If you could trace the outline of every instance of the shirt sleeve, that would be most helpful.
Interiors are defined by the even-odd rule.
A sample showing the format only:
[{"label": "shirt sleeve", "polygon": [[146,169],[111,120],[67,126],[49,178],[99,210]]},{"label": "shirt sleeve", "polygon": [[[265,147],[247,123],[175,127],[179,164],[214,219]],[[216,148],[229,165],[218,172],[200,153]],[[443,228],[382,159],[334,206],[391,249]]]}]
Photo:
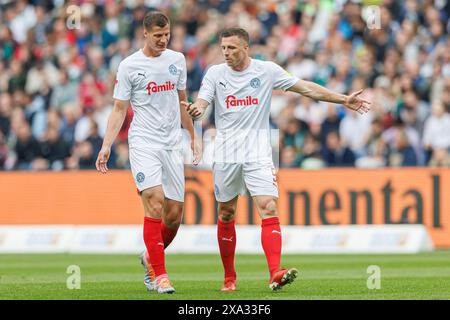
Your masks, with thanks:
[{"label": "shirt sleeve", "polygon": [[281,67],[273,62],[269,62],[269,66],[272,72],[273,86],[274,89],[279,89],[286,90],[293,86],[299,79],[289,73]]},{"label": "shirt sleeve", "polygon": [[214,75],[214,73],[211,67],[206,73],[202,81],[199,92],[198,97],[210,103],[214,100],[215,92],[215,83],[213,73]]},{"label": "shirt sleeve", "polygon": [[180,90],[185,90],[186,88],[187,76],[187,72],[186,61],[184,57],[184,55],[181,62],[182,69],[180,73],[180,76],[177,85],[177,89]]},{"label": "shirt sleeve", "polygon": [[132,87],[129,75],[129,73],[123,63],[120,63],[117,73],[115,82],[113,98],[116,99],[125,101],[130,100]]}]

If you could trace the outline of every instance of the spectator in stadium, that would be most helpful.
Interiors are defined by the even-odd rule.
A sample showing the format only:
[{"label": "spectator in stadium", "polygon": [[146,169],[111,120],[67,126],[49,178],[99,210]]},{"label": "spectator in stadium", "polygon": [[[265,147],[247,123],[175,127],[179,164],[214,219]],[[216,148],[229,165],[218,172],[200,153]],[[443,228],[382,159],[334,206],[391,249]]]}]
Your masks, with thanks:
[{"label": "spectator in stadium", "polygon": [[5,169],[5,165],[7,160],[9,156],[9,149],[7,144],[6,143],[5,137],[4,133],[0,130],[0,171]]},{"label": "spectator in stadium", "polygon": [[382,126],[382,120],[377,118],[373,120],[368,131],[363,139],[364,151],[364,156],[357,159],[355,165],[358,167],[372,168],[383,167],[386,165],[389,151],[386,146],[385,142],[382,138],[383,127]]},{"label": "spectator in stadium", "polygon": [[10,132],[10,128],[12,108],[12,101],[11,96],[9,93],[5,92],[4,93],[0,93],[0,131],[4,134],[4,138],[8,137]]},{"label": "spectator in stadium", "polygon": [[346,110],[345,112],[345,116],[340,123],[339,130],[339,134],[342,144],[350,149],[354,153],[355,157],[359,157],[364,155],[364,139],[367,135],[370,129],[371,115],[358,116]]},{"label": "spectator in stadium", "polygon": [[432,115],[426,120],[425,125],[423,139],[423,143],[425,148],[427,152],[431,155],[435,149],[443,149],[448,150],[450,147],[450,114],[444,110],[444,106],[439,102],[435,102],[432,107]]},{"label": "spectator in stadium", "polygon": [[48,161],[48,169],[58,171],[64,169],[64,162],[66,158],[70,156],[70,147],[68,143],[61,139],[59,132],[57,127],[50,126],[46,132],[44,141],[40,142],[40,146],[41,156]]},{"label": "spectator in stadium", "polygon": [[322,158],[320,140],[312,134],[307,134],[304,141],[304,146],[302,152],[301,163],[301,167],[307,169],[316,169],[325,167],[326,165]]},{"label": "spectator in stadium", "polygon": [[297,151],[294,146],[290,145],[283,148],[282,149],[280,157],[281,157],[280,162],[280,167],[283,168],[299,168],[300,166],[301,161],[301,157],[297,152]]},{"label": "spectator in stadium", "polygon": [[75,104],[71,105],[65,104],[62,110],[61,121],[62,122],[60,130],[61,130],[61,136],[63,140],[67,142],[71,146],[73,146],[75,142],[75,135],[76,125],[79,118],[79,113],[82,113],[79,109]]},{"label": "spectator in stadium", "polygon": [[[370,87],[365,92],[367,98],[373,101],[373,115],[382,120],[383,131],[388,131],[388,144],[392,147],[394,135],[391,128],[398,117],[418,135],[416,140],[408,128],[407,133],[421,165],[432,156],[429,147],[425,158],[423,126],[434,102],[441,101],[446,112],[450,112],[450,46],[449,1],[385,1],[379,4],[381,12],[381,28],[369,28],[362,18],[368,2],[338,1],[288,2],[250,2],[246,0],[214,1],[201,2],[190,1],[179,7],[176,2],[151,2],[169,12],[174,22],[170,47],[183,52],[187,60],[188,71],[187,94],[195,98],[199,85],[199,78],[210,65],[221,61],[220,52],[214,45],[218,30],[226,26],[240,24],[247,27],[254,41],[251,52],[254,58],[277,61],[293,74],[326,86],[341,93],[347,92],[354,82],[361,78]],[[24,108],[34,102],[36,93],[44,99],[44,110],[37,114],[37,123],[32,124],[34,112],[27,111],[27,118],[33,127],[32,132],[37,136],[46,132],[45,112],[56,107],[63,117],[65,104],[83,108],[93,106],[93,94],[86,88],[80,89],[80,78],[91,73],[97,91],[107,99],[105,105],[111,105],[110,97],[115,74],[119,62],[142,45],[142,23],[149,1],[135,4],[131,1],[107,4],[91,2],[80,3],[82,19],[79,29],[67,29],[65,15],[70,2],[58,1],[9,1],[0,7],[0,97],[9,91],[13,106]],[[342,124],[332,125],[324,119],[327,107],[300,96],[294,116],[306,122],[313,134],[321,137],[323,147],[327,133],[332,130],[341,131]],[[291,117],[282,111],[289,105],[287,95],[276,94],[272,101],[272,124],[285,121]],[[60,73],[67,73],[70,84],[78,87],[81,94],[72,95],[60,94]],[[0,127],[7,127],[12,118],[11,111],[6,116],[0,110]],[[129,112],[119,139],[125,140],[132,113]],[[71,126],[78,123],[84,113],[75,112]],[[7,141],[14,139],[14,132],[3,129]],[[72,98],[59,102],[53,96]],[[337,121],[345,118],[338,108]],[[100,137],[104,131],[98,120]],[[69,130],[62,134],[65,140],[69,135]],[[214,121],[212,112],[210,122]]]},{"label": "spectator in stadium", "polygon": [[[9,72],[9,70],[6,65],[6,61],[4,61],[1,57],[1,53],[0,56],[0,93],[5,92],[8,90]],[[0,47],[0,53],[2,49]],[[1,28],[0,31],[1,33]],[[1,39],[0,42],[1,44]]]},{"label": "spectator in stadium", "polygon": [[50,87],[54,87],[58,82],[58,76],[59,72],[52,62],[48,61],[45,61],[41,58],[37,58],[32,68],[27,71],[26,79],[25,90],[27,94],[32,95],[38,93],[43,93],[48,92]]},{"label": "spectator in stadium", "polygon": [[23,67],[19,61],[15,59],[11,61],[10,73],[10,77],[8,83],[8,92],[13,93],[17,91],[23,91],[27,82],[27,75],[24,71]]},{"label": "spectator in stadium", "polygon": [[306,123],[302,121],[298,120],[294,118],[290,118],[287,122],[285,127],[282,130],[280,134],[281,136],[281,145],[284,147],[288,147],[292,146],[296,152],[301,152],[302,148],[303,150],[305,136],[309,133],[308,128]]},{"label": "spectator in stadium", "polygon": [[128,170],[131,169],[129,158],[129,154],[128,145],[127,143],[123,141],[119,141],[115,146],[114,153],[115,151],[115,158],[113,166],[116,169],[124,169]]},{"label": "spectator in stadium", "polygon": [[[343,117],[339,125],[339,136],[344,146],[349,147],[354,154],[356,158],[361,157],[364,153],[364,138],[370,129],[370,125],[372,118],[372,113],[367,114],[360,116],[346,109],[343,113],[344,113]],[[366,81],[360,74],[359,76],[353,77],[351,91],[355,92],[366,87]],[[369,62],[360,62],[360,64],[365,64]]]},{"label": "spectator in stadium", "polygon": [[340,117],[338,116],[337,107],[334,105],[330,103],[327,104],[326,112],[326,116],[324,120],[321,125],[320,132],[320,141],[322,146],[325,146],[328,134],[331,132],[339,132],[340,125],[341,121]]},{"label": "spectator in stadium", "polygon": [[121,61],[127,57],[131,52],[131,43],[129,39],[127,38],[122,38],[118,40],[117,45],[117,50],[112,56],[109,62],[109,70],[112,72],[117,72],[118,67]]},{"label": "spectator in stadium", "polygon": [[24,94],[23,97],[26,104],[24,109],[25,115],[27,119],[31,125],[32,134],[37,140],[42,140],[45,133],[47,127],[48,115],[45,104],[46,102],[44,96],[37,93],[31,96]]},{"label": "spectator in stadium", "polygon": [[429,162],[429,166],[432,167],[450,167],[450,154],[448,150],[449,149],[439,148],[435,148],[437,149],[433,149],[432,154],[431,160]]},{"label": "spectator in stadium", "polygon": [[104,137],[106,131],[108,118],[113,108],[112,104],[111,104],[109,99],[105,96],[100,95],[95,97],[93,106],[93,110],[92,119],[94,119],[98,126],[98,133],[100,137]]},{"label": "spectator in stadium", "polygon": [[407,144],[412,147],[415,152],[416,156],[416,161],[420,161],[419,162],[424,160],[423,157],[423,150],[418,131],[412,127],[405,125],[401,118],[396,118],[393,126],[383,132],[382,137],[384,141],[387,145],[390,150],[397,150],[397,141],[399,136],[398,133],[403,131],[406,135],[407,139]]},{"label": "spectator in stadium", "polygon": [[341,140],[337,131],[332,131],[327,134],[326,140],[326,144],[322,151],[322,156],[327,166],[332,167],[342,166],[343,167],[353,166],[355,162],[355,156],[351,149],[343,145]]},{"label": "spectator in stadium", "polygon": [[399,107],[400,110],[399,115],[405,124],[405,125],[414,128],[421,136],[423,133],[424,123],[430,112],[428,105],[424,101],[419,101],[417,96],[411,89],[403,94],[403,100]]},{"label": "spectator in stadium", "polygon": [[76,160],[75,165],[80,169],[88,170],[92,170],[93,167],[95,167],[96,157],[96,153],[94,153],[94,148],[91,142],[87,140],[81,142],[76,144],[74,151],[74,155]]},{"label": "spectator in stadium", "polygon": [[188,55],[186,58],[187,70],[187,75],[190,80],[190,81],[187,85],[187,89],[190,93],[195,94],[198,92],[199,88],[200,88],[203,71],[198,60]]},{"label": "spectator in stadium", "polygon": [[67,70],[59,70],[59,82],[53,88],[50,99],[50,109],[56,110],[60,112],[63,107],[67,104],[72,103],[77,103],[78,99],[78,85],[76,81],[72,81],[69,79],[69,75]]},{"label": "spectator in stadium", "polygon": [[91,125],[91,121],[95,121],[94,116],[94,110],[93,106],[89,106],[83,109],[77,108],[74,104],[73,106],[67,106],[69,110],[64,113],[69,116],[69,120],[72,115],[76,117],[74,125],[74,142],[78,143],[86,140],[89,135]]},{"label": "spectator in stadium", "polygon": [[318,103],[313,100],[309,98],[304,96],[300,96],[299,101],[295,108],[294,114],[297,119],[304,121],[315,134],[319,134],[321,129],[321,125],[325,118],[328,106],[325,103],[319,102]]},{"label": "spectator in stadium", "polygon": [[102,79],[97,79],[91,72],[87,72],[83,74],[81,82],[79,88],[79,97],[81,105],[83,112],[90,111],[86,109],[91,109],[97,96],[101,96],[105,94],[106,88],[105,84]]},{"label": "spectator in stadium", "polygon": [[[445,82],[442,87],[444,88],[440,91],[440,101],[441,100],[444,106],[447,113],[450,113],[450,54],[448,54],[447,73],[447,78],[442,82]],[[450,46],[449,44],[447,51],[448,52],[450,52]],[[439,99],[435,99],[438,100],[439,100]]]},{"label": "spectator in stadium", "polygon": [[32,136],[31,131],[30,125],[24,120],[20,125],[16,132],[17,136],[17,140],[15,145],[14,150],[16,154],[16,168],[20,170],[34,170],[33,162],[41,156],[41,152],[39,142]]},{"label": "spectator in stadium", "polygon": [[92,146],[94,153],[97,154],[100,150],[102,145],[103,139],[99,134],[98,129],[98,125],[96,121],[92,119],[89,119],[89,132],[87,138],[84,140],[89,142]]},{"label": "spectator in stadium", "polygon": [[389,165],[394,167],[416,166],[418,162],[416,153],[412,146],[411,147],[405,128],[395,131],[395,138],[394,145],[390,152],[389,157]]}]

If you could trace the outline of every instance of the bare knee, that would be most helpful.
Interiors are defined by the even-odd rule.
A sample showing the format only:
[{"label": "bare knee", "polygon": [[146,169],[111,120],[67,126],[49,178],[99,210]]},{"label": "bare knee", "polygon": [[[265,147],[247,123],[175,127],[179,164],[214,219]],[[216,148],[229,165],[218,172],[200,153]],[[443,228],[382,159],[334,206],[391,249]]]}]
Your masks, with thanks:
[{"label": "bare knee", "polygon": [[277,203],[275,199],[271,198],[270,199],[266,199],[261,203],[260,204],[260,214],[263,219],[266,218],[274,217],[278,216]]},{"label": "bare knee", "polygon": [[148,190],[144,190],[141,194],[141,198],[144,206],[145,214],[145,216],[149,216],[148,217],[160,219],[162,216],[163,211],[164,207],[164,195],[151,189],[146,189]]},{"label": "bare knee", "polygon": [[164,223],[167,227],[171,229],[178,228],[181,223],[183,207],[183,206],[182,202],[181,204],[171,204],[166,206],[166,209],[164,215]]},{"label": "bare knee", "polygon": [[233,205],[219,204],[218,215],[220,220],[226,222],[228,222],[234,220],[235,213],[235,209]]}]

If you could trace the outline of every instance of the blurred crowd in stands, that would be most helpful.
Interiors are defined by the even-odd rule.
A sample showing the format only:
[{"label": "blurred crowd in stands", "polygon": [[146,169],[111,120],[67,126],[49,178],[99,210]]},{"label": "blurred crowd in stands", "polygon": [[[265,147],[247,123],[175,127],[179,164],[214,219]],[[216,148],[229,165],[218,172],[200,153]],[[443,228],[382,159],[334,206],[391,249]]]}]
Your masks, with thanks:
[{"label": "blurred crowd in stands", "polygon": [[[148,10],[157,9],[167,13],[172,20],[170,48],[184,53],[187,61],[188,75],[187,88],[190,99],[195,100],[204,74],[209,65],[223,62],[216,37],[223,27],[240,26],[249,31],[251,39],[251,54],[253,58],[275,61],[295,76],[318,83],[332,90],[346,94],[365,88],[362,97],[372,102],[372,109],[369,114],[361,116],[338,105],[314,101],[296,94],[274,91],[271,109],[271,126],[279,131],[279,143],[274,145],[274,152],[278,154],[280,168],[312,168],[350,166],[366,168],[416,166],[450,167],[450,0],[374,0],[370,1],[324,0],[253,1],[247,0],[141,0],[66,1],[60,0],[0,1],[0,170],[57,170],[93,169],[113,104],[112,93],[117,68],[120,61],[143,46],[142,19]],[[127,133],[133,115],[130,107],[127,117],[114,146],[109,168],[129,169]],[[199,167],[209,168],[211,144],[214,140],[214,113],[211,108],[202,123],[205,134],[205,159]],[[80,24],[72,21],[66,9],[71,5],[77,5],[81,14]]]}]

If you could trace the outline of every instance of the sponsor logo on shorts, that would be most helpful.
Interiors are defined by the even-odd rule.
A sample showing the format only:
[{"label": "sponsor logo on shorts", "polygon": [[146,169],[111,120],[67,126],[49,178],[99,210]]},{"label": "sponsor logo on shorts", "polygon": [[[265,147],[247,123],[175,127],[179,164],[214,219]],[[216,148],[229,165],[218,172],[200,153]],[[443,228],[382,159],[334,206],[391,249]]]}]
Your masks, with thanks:
[{"label": "sponsor logo on shorts", "polygon": [[250,96],[245,97],[247,98],[242,99],[238,99],[234,96],[230,95],[231,96],[227,96],[225,100],[226,104],[226,108],[228,109],[231,107],[244,106],[248,106],[257,105],[260,103],[259,102],[258,98],[254,98]]},{"label": "sponsor logo on shorts", "polygon": [[147,90],[149,96],[150,95],[153,93],[157,93],[165,91],[170,91],[175,89],[175,84],[169,81],[167,81],[164,83],[165,84],[159,85],[155,82],[149,82],[147,86]]},{"label": "sponsor logo on shorts", "polygon": [[142,183],[145,179],[145,177],[144,173],[140,172],[139,173],[138,172],[136,176],[136,180],[138,183]]},{"label": "sponsor logo on shorts", "polygon": [[170,74],[175,75],[176,75],[178,70],[176,66],[172,64],[169,66],[169,70]]},{"label": "sponsor logo on shorts", "polygon": [[219,194],[219,189],[216,183],[214,187],[214,192],[217,197]]},{"label": "sponsor logo on shorts", "polygon": [[254,78],[250,81],[250,85],[251,87],[256,89],[260,87],[261,83],[259,78]]}]

